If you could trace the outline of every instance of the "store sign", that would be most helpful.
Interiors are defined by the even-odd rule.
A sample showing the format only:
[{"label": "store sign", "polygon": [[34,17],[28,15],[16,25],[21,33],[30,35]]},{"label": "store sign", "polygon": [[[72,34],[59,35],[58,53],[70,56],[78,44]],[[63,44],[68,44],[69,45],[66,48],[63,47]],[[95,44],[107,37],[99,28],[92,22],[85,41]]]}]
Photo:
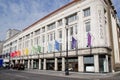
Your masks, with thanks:
[{"label": "store sign", "polygon": [[86,71],[89,72],[94,72],[94,66],[86,66]]}]

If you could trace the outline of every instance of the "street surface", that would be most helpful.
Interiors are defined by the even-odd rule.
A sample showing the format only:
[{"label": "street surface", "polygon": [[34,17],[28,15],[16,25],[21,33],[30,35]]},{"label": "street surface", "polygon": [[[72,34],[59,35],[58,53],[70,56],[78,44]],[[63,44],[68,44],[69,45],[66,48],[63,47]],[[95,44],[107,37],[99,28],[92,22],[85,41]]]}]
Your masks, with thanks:
[{"label": "street surface", "polygon": [[63,77],[55,76],[45,75],[39,74],[27,73],[20,71],[6,70],[0,70],[0,80],[89,80],[87,79],[83,79],[73,78]]},{"label": "street surface", "polygon": [[94,74],[89,73],[91,74],[87,73],[89,74],[85,73],[79,73],[81,74],[77,73],[75,73],[69,72],[72,73],[68,76],[66,76],[61,72],[50,71],[38,70],[24,70],[26,71],[18,70],[7,70],[9,69],[3,70],[4,69],[0,70],[0,80],[120,80],[120,72],[119,72],[116,74],[111,74],[107,75],[92,73]]}]

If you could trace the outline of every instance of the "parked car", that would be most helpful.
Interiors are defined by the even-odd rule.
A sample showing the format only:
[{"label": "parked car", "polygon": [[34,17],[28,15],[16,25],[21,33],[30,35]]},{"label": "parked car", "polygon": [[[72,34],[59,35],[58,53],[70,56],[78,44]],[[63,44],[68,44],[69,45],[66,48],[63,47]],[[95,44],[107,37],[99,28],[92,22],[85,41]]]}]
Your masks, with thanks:
[{"label": "parked car", "polygon": [[18,66],[18,70],[24,70],[25,69],[25,65],[23,64],[19,64]]},{"label": "parked car", "polygon": [[18,63],[20,64],[16,64],[12,67],[14,68],[12,69],[23,70],[25,69],[25,65],[23,64],[22,64]]}]

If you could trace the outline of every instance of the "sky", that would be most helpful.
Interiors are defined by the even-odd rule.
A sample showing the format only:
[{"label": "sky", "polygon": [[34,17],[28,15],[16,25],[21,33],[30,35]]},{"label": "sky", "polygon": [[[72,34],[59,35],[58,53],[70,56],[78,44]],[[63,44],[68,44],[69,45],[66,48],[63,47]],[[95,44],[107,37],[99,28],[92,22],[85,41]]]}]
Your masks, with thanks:
[{"label": "sky", "polygon": [[[0,40],[4,40],[6,36],[6,31],[9,29],[15,29],[22,30],[29,26],[41,18],[45,16],[55,10],[68,3],[73,0],[0,0]],[[120,0],[111,0],[113,1],[115,6],[118,13],[119,18],[120,16]]]}]

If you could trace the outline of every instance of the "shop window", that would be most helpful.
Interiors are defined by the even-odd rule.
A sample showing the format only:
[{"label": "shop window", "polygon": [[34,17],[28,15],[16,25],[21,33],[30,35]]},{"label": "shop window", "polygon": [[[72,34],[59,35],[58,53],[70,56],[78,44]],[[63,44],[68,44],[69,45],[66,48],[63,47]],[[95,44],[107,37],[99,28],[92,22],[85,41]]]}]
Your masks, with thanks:
[{"label": "shop window", "polygon": [[93,55],[88,55],[90,56],[84,56],[84,71],[87,72],[94,72],[94,59]]}]

